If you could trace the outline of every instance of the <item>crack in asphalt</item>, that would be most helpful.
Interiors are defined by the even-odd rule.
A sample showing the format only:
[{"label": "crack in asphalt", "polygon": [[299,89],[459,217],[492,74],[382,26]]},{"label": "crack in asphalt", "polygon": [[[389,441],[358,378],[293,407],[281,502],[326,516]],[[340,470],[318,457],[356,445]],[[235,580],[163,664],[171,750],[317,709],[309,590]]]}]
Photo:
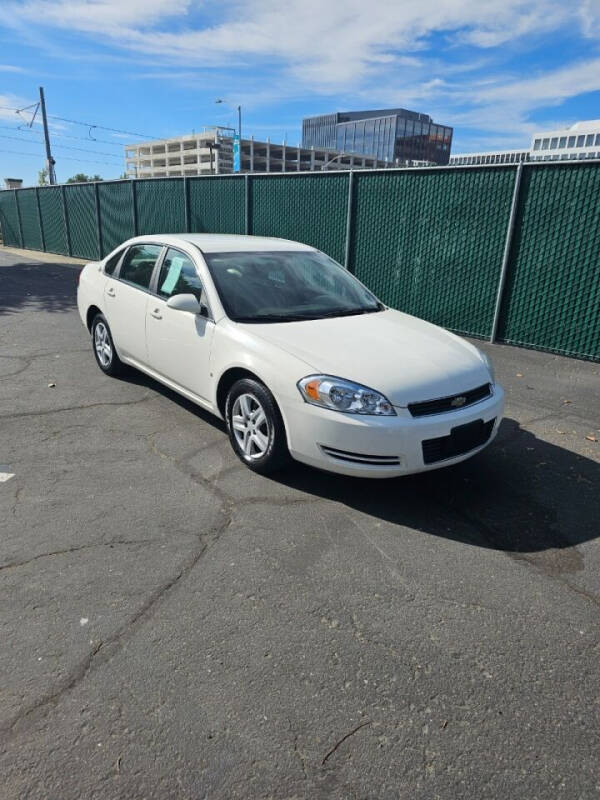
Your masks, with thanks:
[{"label": "crack in asphalt", "polygon": [[[179,458],[174,458],[160,449],[154,440],[161,430],[143,436],[148,442],[150,452],[171,463],[179,471],[191,480],[204,488],[219,502],[222,521],[215,529],[198,535],[201,545],[182,565],[175,575],[162,584],[151,594],[134,615],[105,639],[96,644],[65,678],[43,695],[21,709],[0,727],[0,732],[13,732],[17,726],[36,713],[45,713],[51,705],[56,705],[62,697],[86,678],[97,664],[109,662],[119,650],[127,636],[131,636],[137,624],[147,620],[158,602],[171,592],[194,568],[205,554],[232,524],[237,499],[216,485],[220,472],[211,481],[192,468],[189,462],[207,447],[214,446],[214,442],[186,452]],[[4,565],[1,569],[15,568],[39,559],[66,554],[89,548],[119,543],[114,540],[110,542],[79,546],[36,556],[26,561]],[[130,405],[143,402],[150,398],[147,396],[136,401],[115,403],[100,403],[76,407],[81,408],[109,405]],[[249,502],[271,502],[268,498],[254,497]],[[123,545],[134,541],[122,540]],[[148,543],[138,540],[135,544]]]},{"label": "crack in asphalt", "polygon": [[156,398],[156,394],[149,394],[134,400],[104,401],[95,403],[56,408],[52,409],[40,410],[0,415],[0,420],[5,419],[14,419],[43,416],[68,411],[75,411],[101,407],[118,406],[128,406],[140,404]]},{"label": "crack in asphalt", "polygon": [[[208,550],[231,524],[230,514],[225,514],[220,525],[208,534],[200,535],[201,545],[181,566],[177,572],[155,590],[132,616],[105,639],[98,642],[64,679],[35,701],[23,707],[0,727],[0,732],[8,733],[13,732],[16,726],[37,712],[46,712],[49,706],[54,705],[67,693],[83,681],[98,663],[105,663],[111,660],[121,648],[125,640],[132,632],[136,625],[149,619],[156,605],[179,584],[181,580],[187,576]],[[97,657],[101,652],[104,657],[100,662]]]},{"label": "crack in asphalt", "polygon": [[290,735],[293,737],[293,750],[295,755],[299,760],[303,778],[304,781],[308,780],[308,776],[305,759],[298,746],[299,734],[294,731],[291,720],[288,716],[287,718]]},{"label": "crack in asphalt", "polygon": [[40,554],[24,560],[11,562],[4,564],[0,564],[0,571],[22,567],[39,560],[73,553],[85,550],[103,547],[112,547],[116,545],[122,546],[147,544],[154,543],[160,543],[159,539],[141,539],[135,540],[115,539],[105,542],[99,542],[80,545]]},{"label": "crack in asphalt", "polygon": [[327,752],[322,761],[320,765],[324,765],[327,761],[337,750],[341,745],[343,743],[358,732],[361,729],[372,724],[371,719],[363,722],[357,726],[352,730],[337,741],[331,749]]}]

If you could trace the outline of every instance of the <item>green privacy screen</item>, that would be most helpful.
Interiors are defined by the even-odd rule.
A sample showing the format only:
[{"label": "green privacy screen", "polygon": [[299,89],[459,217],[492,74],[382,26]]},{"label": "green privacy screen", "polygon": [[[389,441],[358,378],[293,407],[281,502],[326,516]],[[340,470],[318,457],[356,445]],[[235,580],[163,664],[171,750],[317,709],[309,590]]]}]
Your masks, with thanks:
[{"label": "green privacy screen", "polygon": [[[349,268],[387,304],[459,332],[487,338],[491,334],[507,236],[517,166],[440,168],[368,171],[348,172],[214,176],[107,182],[32,189],[0,191],[0,224],[5,244],[94,259],[104,256],[132,235],[185,231],[243,234],[247,227],[252,234],[287,238],[317,247],[343,264],[348,244]],[[498,326],[498,339],[510,343],[600,361],[600,161],[523,165]],[[348,219],[349,189],[352,188],[351,215]]]},{"label": "green privacy screen", "polygon": [[17,247],[21,247],[16,200],[16,192],[12,190],[0,192],[0,224],[2,228],[3,243],[7,246]]},{"label": "green privacy screen", "polygon": [[95,189],[93,184],[74,184],[65,187],[65,201],[72,252],[73,256],[90,259],[96,259],[100,258],[96,209]]},{"label": "green privacy screen", "polygon": [[229,176],[219,176],[217,177],[194,177],[187,179],[187,185],[190,219],[190,232],[202,232],[244,234],[245,230],[245,182],[243,177]]},{"label": "green privacy screen", "polygon": [[357,276],[387,304],[455,331],[481,336],[489,336],[492,327],[494,308],[515,176],[514,168],[486,170],[459,169],[422,172],[412,171],[357,174],[355,181],[354,208],[355,216],[350,265]]},{"label": "green privacy screen", "polygon": [[135,182],[136,190],[136,203],[138,228],[137,235],[161,233],[177,233],[185,231],[185,218],[183,184],[183,179],[179,178],[165,178],[167,179],[139,180]]},{"label": "green privacy screen", "polygon": [[134,226],[133,192],[131,181],[104,183],[98,184],[102,245],[102,257],[116,248],[119,244],[135,235]]},{"label": "green privacy screen", "polygon": [[59,254],[68,255],[68,245],[66,224],[62,198],[62,188],[57,186],[50,187],[40,187],[39,192],[40,210],[42,227],[46,251]]},{"label": "green privacy screen", "polygon": [[28,188],[18,192],[17,197],[19,208],[23,238],[23,246],[29,249],[42,250],[42,244],[40,220],[38,212],[36,193],[35,188]]},{"label": "green privacy screen", "polygon": [[310,175],[257,176],[252,178],[250,186],[251,230],[252,235],[281,237],[311,245],[325,252],[338,261],[343,263],[345,246],[348,188],[348,174],[308,174]]},{"label": "green privacy screen", "polygon": [[498,334],[502,341],[600,361],[600,164],[565,164],[539,167],[525,167],[523,175],[511,259]]}]

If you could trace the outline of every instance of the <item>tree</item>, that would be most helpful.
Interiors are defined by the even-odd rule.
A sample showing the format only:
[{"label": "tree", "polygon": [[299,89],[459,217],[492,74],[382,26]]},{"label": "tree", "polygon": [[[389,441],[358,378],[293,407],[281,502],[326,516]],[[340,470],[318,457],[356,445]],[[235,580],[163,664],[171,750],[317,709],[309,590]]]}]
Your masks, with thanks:
[{"label": "tree", "polygon": [[49,173],[47,168],[44,168],[38,172],[38,185],[43,186],[48,185],[49,181],[48,177]]},{"label": "tree", "polygon": [[103,180],[100,175],[89,176],[84,173],[78,173],[67,179],[66,183],[81,183],[97,181],[101,181]]}]

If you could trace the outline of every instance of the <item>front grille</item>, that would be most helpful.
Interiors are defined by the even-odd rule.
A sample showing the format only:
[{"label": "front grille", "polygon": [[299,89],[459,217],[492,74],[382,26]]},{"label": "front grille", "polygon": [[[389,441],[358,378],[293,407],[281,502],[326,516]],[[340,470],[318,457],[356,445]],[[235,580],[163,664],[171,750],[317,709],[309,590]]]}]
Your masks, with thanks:
[{"label": "front grille", "polygon": [[485,423],[481,419],[473,422],[453,428],[450,435],[422,441],[423,458],[425,465],[453,458],[462,455],[483,445],[489,440],[493,430],[495,418]]},{"label": "front grille", "polygon": [[[486,384],[460,394],[427,401],[409,404],[408,409],[413,417],[417,417],[442,413],[455,410],[469,406],[491,396],[492,392],[491,384],[487,383]],[[464,401],[460,400],[464,397]]]},{"label": "front grille", "polygon": [[380,466],[391,466],[400,464],[400,459],[398,456],[376,455],[350,452],[341,450],[324,445],[320,445],[323,452],[330,457],[337,460],[357,464]]}]

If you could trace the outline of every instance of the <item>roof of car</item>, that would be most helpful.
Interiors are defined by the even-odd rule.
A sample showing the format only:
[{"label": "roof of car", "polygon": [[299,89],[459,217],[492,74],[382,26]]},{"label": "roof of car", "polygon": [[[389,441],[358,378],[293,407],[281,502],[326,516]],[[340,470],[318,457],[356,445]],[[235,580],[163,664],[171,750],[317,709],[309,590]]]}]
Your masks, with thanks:
[{"label": "roof of car", "polygon": [[194,244],[203,252],[223,252],[246,251],[299,250],[314,249],[308,245],[280,238],[224,234],[200,233],[157,233],[155,234],[135,237],[135,241],[157,241],[167,244],[175,245],[184,241]]}]

